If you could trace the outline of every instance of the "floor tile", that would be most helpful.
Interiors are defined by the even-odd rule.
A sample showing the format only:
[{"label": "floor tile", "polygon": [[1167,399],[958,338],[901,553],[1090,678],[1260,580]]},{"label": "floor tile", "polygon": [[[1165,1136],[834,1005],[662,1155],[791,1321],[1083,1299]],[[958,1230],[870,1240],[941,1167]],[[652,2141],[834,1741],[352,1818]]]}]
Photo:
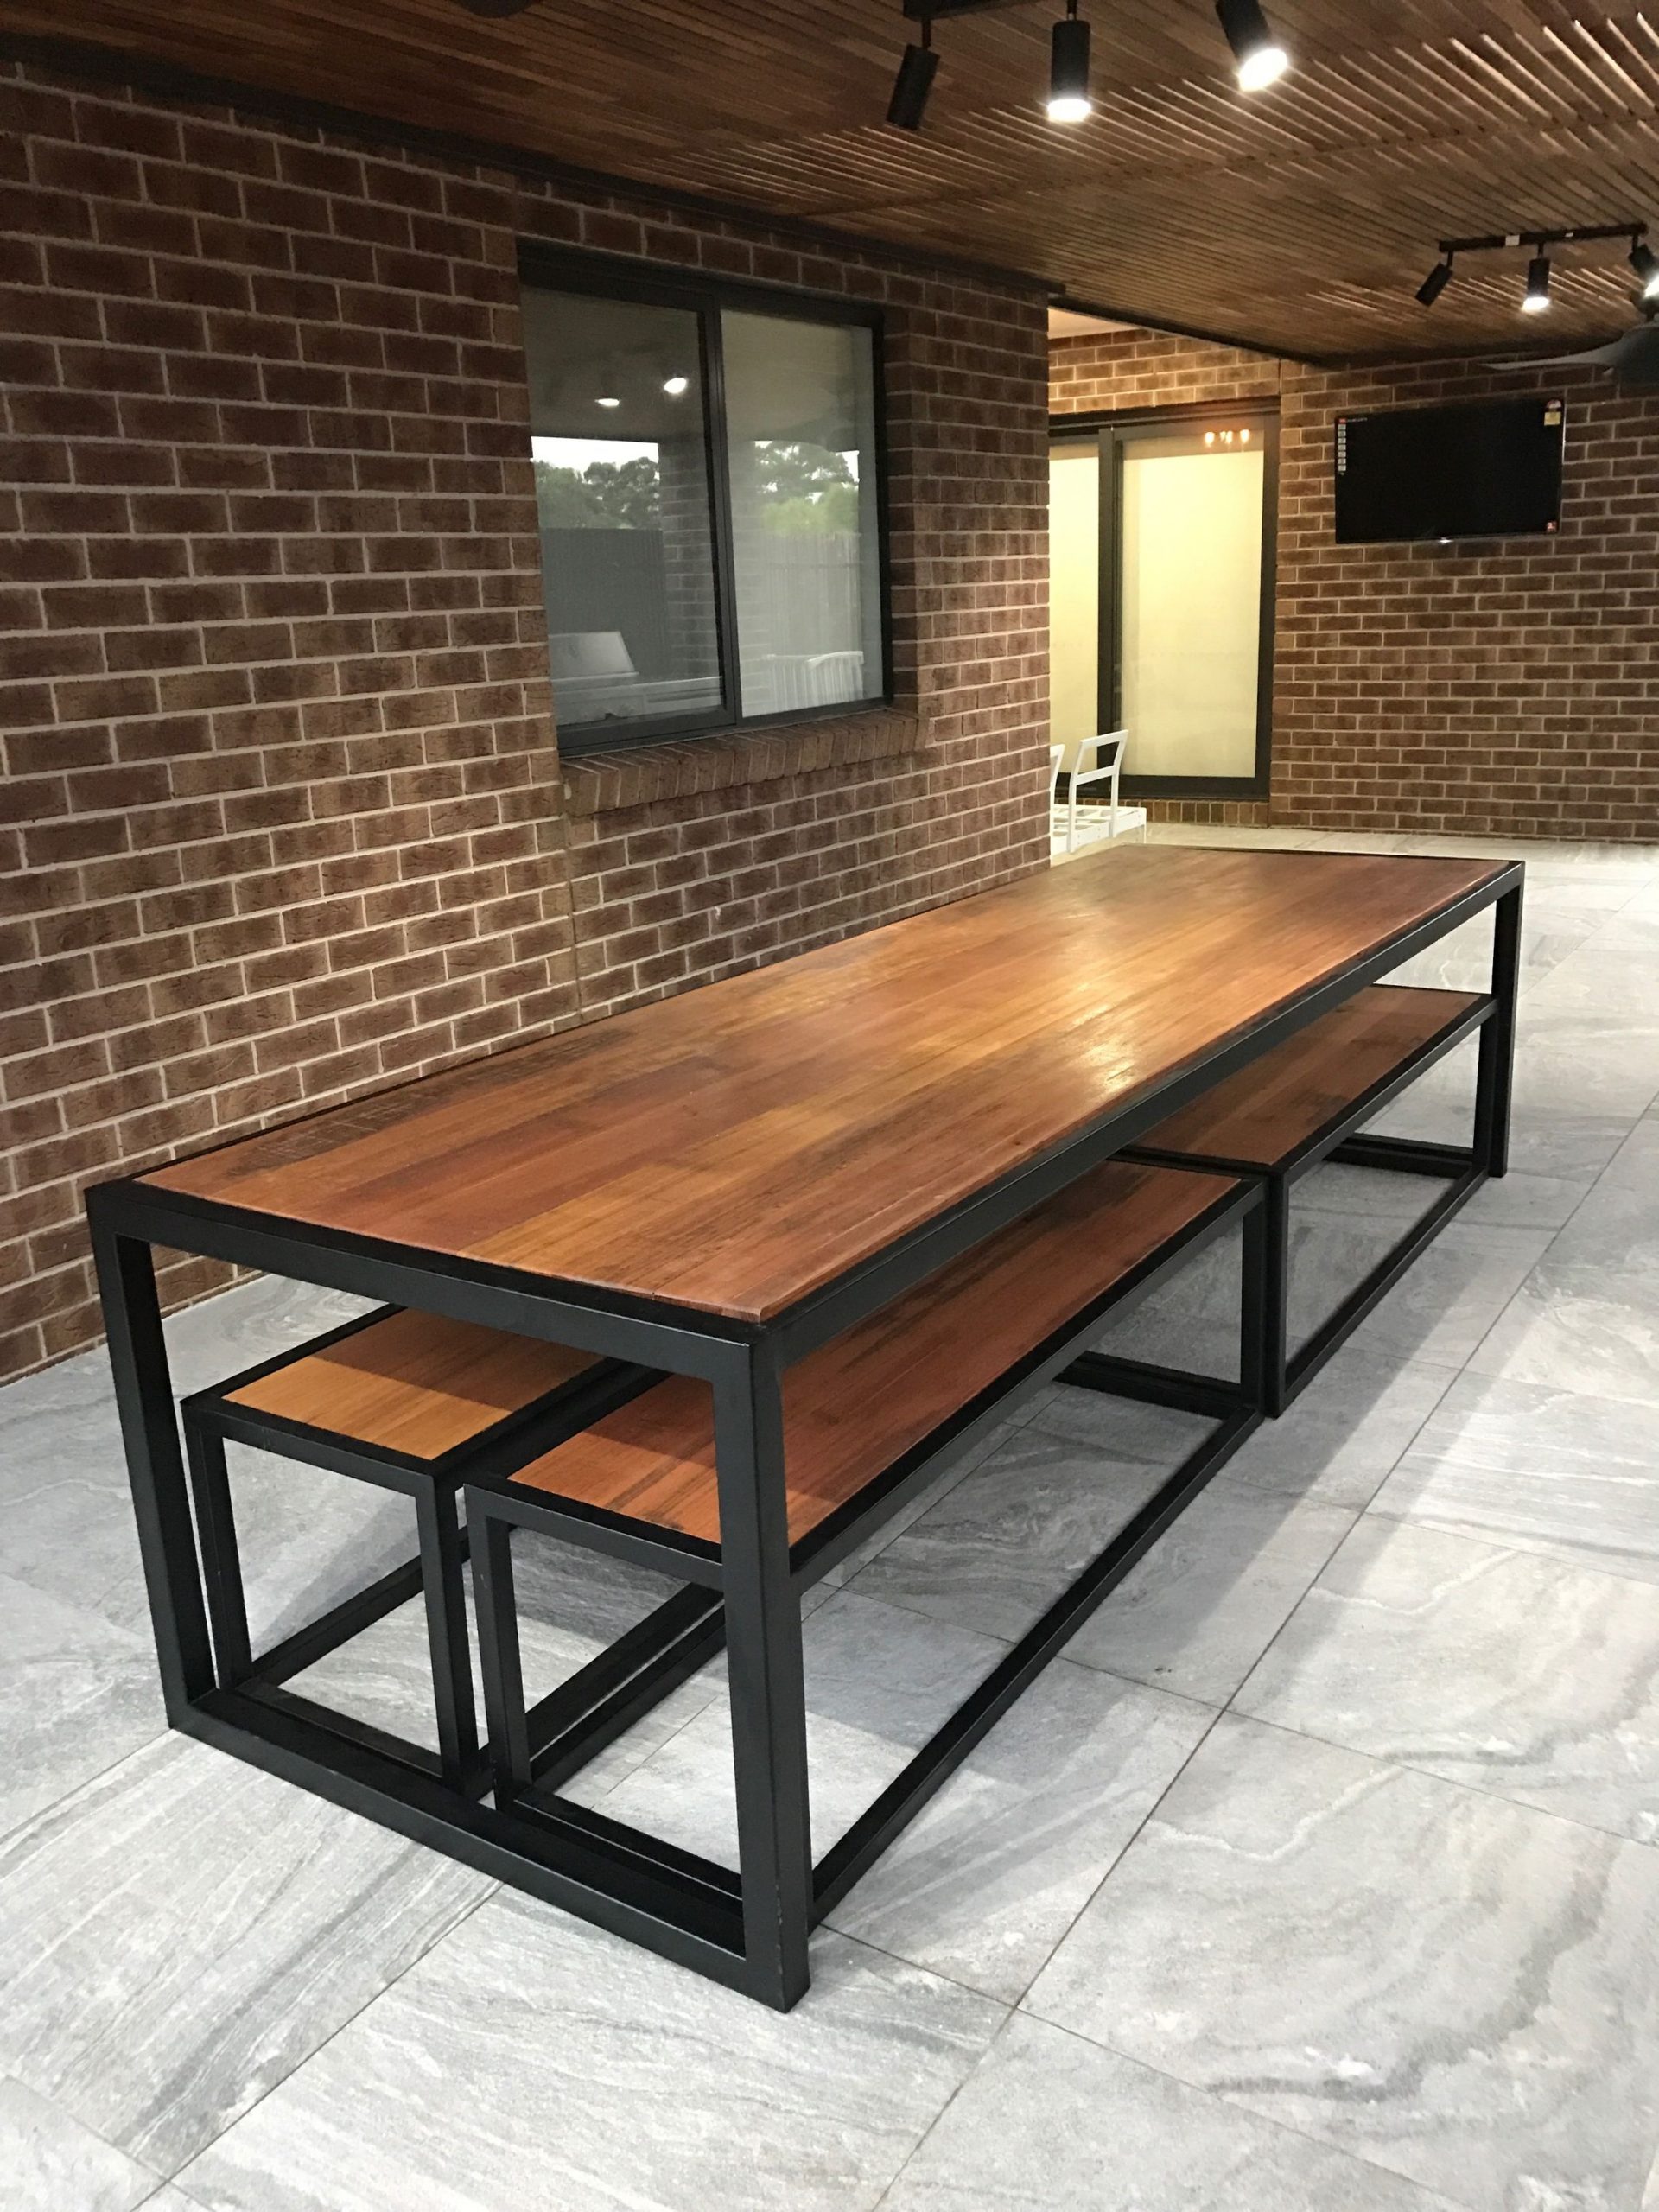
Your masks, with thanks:
[{"label": "floor tile", "polygon": [[1083,1663],[1214,1706],[1226,1702],[1353,1523],[1353,1515],[1344,1510],[1217,1481],[1199,1496],[1070,1640],[1067,1655]]},{"label": "floor tile", "polygon": [[1060,1659],[1047,1669],[830,1916],[833,1924],[880,1948],[1008,2002],[1018,1999],[1209,1726],[1211,1715],[1191,1703],[1121,1682]]},{"label": "floor tile", "polygon": [[[1471,1224],[1460,1218],[1451,1223],[1349,1340],[1379,1357],[1459,1368],[1467,1359],[1550,1242],[1551,1231]],[[1225,1241],[1210,1249],[1101,1338],[1103,1348],[1126,1355],[1223,1374],[1236,1372],[1237,1290],[1236,1258]],[[1305,1341],[1397,1243],[1402,1224],[1386,1214],[1292,1211],[1289,1333],[1293,1348]]]},{"label": "floor tile", "polygon": [[[514,1585],[526,1695],[533,1704],[620,1637],[680,1586],[649,1571],[523,1530],[513,1540]],[[435,1715],[423,1599],[416,1597],[291,1679],[290,1689],[429,1748],[436,1745]],[[340,1580],[353,1585],[370,1579],[359,1562],[364,1546],[341,1540],[334,1555]],[[470,1577],[465,1586],[476,1713],[484,1711]],[[637,1742],[638,1756],[645,1756],[651,1714]]]},{"label": "floor tile", "polygon": [[1569,1382],[1574,1391],[1659,1405],[1659,1116],[1643,1119],[1528,1279],[1516,1300],[1470,1359],[1471,1371],[1518,1382],[1548,1384]]},{"label": "floor tile", "polygon": [[1429,1529],[1368,1516],[1352,1532],[1237,1695],[1237,1711],[1649,1843],[1659,1840],[1659,1612],[1648,1589],[1593,1573]]},{"label": "floor tile", "polygon": [[[1088,1392],[1068,1390],[1064,1412],[1042,1411],[1020,1434],[975,1470],[856,1577],[851,1590],[958,1626],[1011,1641],[1021,1635],[1169,1476],[1212,1425],[1192,1417]],[[1096,1440],[1053,1434],[1046,1423],[1056,1417],[1093,1432]]]},{"label": "floor tile", "polygon": [[1452,1378],[1445,1368],[1401,1363],[1345,1348],[1332,1357],[1280,1419],[1264,1423],[1224,1469],[1219,1484],[1236,1484],[1357,1510],[1370,1501],[1450,1386]]},{"label": "floor tile", "polygon": [[1224,1716],[1035,1983],[1027,2005],[1040,2016],[1486,2212],[1554,2205],[1618,2212],[1638,2201],[1659,2129],[1659,1980],[1652,1974],[1650,1932],[1659,1902],[1659,1852],[1249,1720]]},{"label": "floor tile", "polygon": [[1374,1501],[1372,1511],[1390,1517],[1416,1521],[1649,1583],[1659,1582],[1659,1428],[1650,1407],[1545,1385],[1502,1381],[1471,1372],[1457,1377]]},{"label": "floor tile", "polygon": [[[125,1466],[105,1355],[100,1348],[7,1386],[8,1451],[0,1463],[0,1510],[4,1513],[6,1573],[146,1637],[149,1621]],[[166,1331],[175,1383],[181,1391],[202,1387],[335,1325],[361,1307],[361,1301],[267,1277],[171,1316]],[[336,1491],[362,1487],[334,1478]]]},{"label": "floor tile", "polygon": [[153,1648],[149,1641],[0,1573],[0,1835],[161,1734],[167,1726]]},{"label": "floor tile", "polygon": [[883,2200],[882,2212],[1447,2212],[1446,2200],[1035,2019],[1018,2015],[1007,2024]]},{"label": "floor tile", "polygon": [[153,2202],[158,2177],[15,2079],[0,2079],[0,2199],[10,2212],[134,2212],[140,2204]]},{"label": "floor tile", "polygon": [[[1001,1642],[867,1599],[855,1587],[830,1592],[804,1624],[804,1646],[813,1848],[818,1857],[850,1825],[1003,1655]],[[607,1815],[730,1866],[737,1863],[730,1711],[724,1687],[722,1662],[705,1671],[718,1688],[699,1712],[599,1802]]]},{"label": "floor tile", "polygon": [[492,1886],[481,1877],[207,1747],[172,1736],[144,1750],[24,1827],[0,1848],[0,2065],[159,2173],[168,2174],[263,2094],[480,1899]]},{"label": "floor tile", "polygon": [[813,1988],[786,2017],[505,1891],[483,1907],[183,2174],[182,2184],[212,2212],[495,2212],[510,2204],[576,2212],[865,2212],[982,2053],[1006,2012],[985,1998],[830,1933],[815,1942]]},{"label": "floor tile", "polygon": [[1548,1246],[1551,1231],[1471,1224],[1459,1218],[1446,1227],[1349,1339],[1353,1349],[1379,1357],[1459,1368],[1466,1361]]}]

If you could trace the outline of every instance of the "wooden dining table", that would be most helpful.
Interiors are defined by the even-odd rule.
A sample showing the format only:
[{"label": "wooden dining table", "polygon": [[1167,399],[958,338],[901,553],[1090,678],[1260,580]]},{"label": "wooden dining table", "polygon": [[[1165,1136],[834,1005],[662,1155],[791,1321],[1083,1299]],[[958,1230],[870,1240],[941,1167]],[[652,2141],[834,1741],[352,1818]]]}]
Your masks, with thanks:
[{"label": "wooden dining table", "polygon": [[[1491,1017],[1480,1033],[1482,1166],[1506,1168],[1522,873],[1516,863],[1377,855],[1147,847],[1107,851],[728,980],[295,1121],[89,1192],[87,1201],[162,1677],[173,1725],[782,2005],[801,1994],[814,1918],[798,1592],[791,1580],[781,1390],[788,1370],[1109,1160],[1151,1128],[1480,912],[1495,911]],[[555,1851],[502,1808],[385,1769],[217,1681],[151,1255],[160,1246],[702,1380],[711,1389],[739,1838],[740,1938],[722,1949],[640,1897],[617,1866],[636,1847],[595,1826],[588,1853]]]}]

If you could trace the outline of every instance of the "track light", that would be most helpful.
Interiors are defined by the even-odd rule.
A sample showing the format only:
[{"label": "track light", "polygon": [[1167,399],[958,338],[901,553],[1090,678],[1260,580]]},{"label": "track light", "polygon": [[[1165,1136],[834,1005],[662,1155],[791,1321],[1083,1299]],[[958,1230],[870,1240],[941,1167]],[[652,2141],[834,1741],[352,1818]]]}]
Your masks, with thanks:
[{"label": "track light", "polygon": [[595,404],[601,408],[611,410],[618,409],[621,404],[620,398],[614,396],[601,396],[596,398]]},{"label": "track light", "polygon": [[1643,300],[1659,299],[1659,259],[1639,233],[1633,240],[1629,252],[1629,262],[1637,277]]},{"label": "track light", "polygon": [[1522,304],[1523,311],[1533,314],[1546,311],[1550,306],[1550,262],[1548,255],[1541,251],[1534,256],[1529,263],[1526,289]]},{"label": "track light", "polygon": [[1448,251],[1443,259],[1433,267],[1418,289],[1415,297],[1423,307],[1432,306],[1444,289],[1452,273],[1452,255]]},{"label": "track light", "polygon": [[1289,66],[1289,55],[1274,35],[1259,0],[1217,0],[1217,14],[1236,62],[1238,83],[1245,92],[1262,89],[1283,75]]},{"label": "track light", "polygon": [[665,395],[674,397],[683,396],[689,387],[689,378],[683,374],[674,374],[664,380],[662,388]]},{"label": "track light", "polygon": [[1077,0],[1067,0],[1067,15],[1054,23],[1052,35],[1051,83],[1046,108],[1049,121],[1071,124],[1087,118],[1093,110],[1089,89],[1090,33],[1089,25],[1077,16]]},{"label": "track light", "polygon": [[900,63],[886,118],[890,125],[912,132],[920,130],[939,60],[931,47],[931,16],[923,16],[919,44],[907,44]]}]

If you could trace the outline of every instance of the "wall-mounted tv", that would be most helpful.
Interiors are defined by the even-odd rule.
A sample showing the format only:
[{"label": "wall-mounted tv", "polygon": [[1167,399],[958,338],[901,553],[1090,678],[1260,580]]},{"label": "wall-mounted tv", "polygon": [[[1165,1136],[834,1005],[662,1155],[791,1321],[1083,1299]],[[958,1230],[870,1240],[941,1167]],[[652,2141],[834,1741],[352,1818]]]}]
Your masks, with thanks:
[{"label": "wall-mounted tv", "polygon": [[1335,514],[1338,543],[1436,540],[1554,533],[1560,522],[1565,403],[1556,395],[1338,416],[1335,428]]}]

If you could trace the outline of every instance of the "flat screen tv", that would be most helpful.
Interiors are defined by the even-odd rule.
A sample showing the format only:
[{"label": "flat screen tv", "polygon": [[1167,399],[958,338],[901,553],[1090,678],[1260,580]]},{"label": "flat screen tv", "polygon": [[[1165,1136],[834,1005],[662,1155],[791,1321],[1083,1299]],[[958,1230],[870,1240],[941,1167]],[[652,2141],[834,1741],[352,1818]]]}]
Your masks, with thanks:
[{"label": "flat screen tv", "polygon": [[1552,533],[1559,529],[1565,406],[1560,396],[1497,400],[1338,416],[1335,431],[1335,512],[1338,543],[1436,540]]}]

